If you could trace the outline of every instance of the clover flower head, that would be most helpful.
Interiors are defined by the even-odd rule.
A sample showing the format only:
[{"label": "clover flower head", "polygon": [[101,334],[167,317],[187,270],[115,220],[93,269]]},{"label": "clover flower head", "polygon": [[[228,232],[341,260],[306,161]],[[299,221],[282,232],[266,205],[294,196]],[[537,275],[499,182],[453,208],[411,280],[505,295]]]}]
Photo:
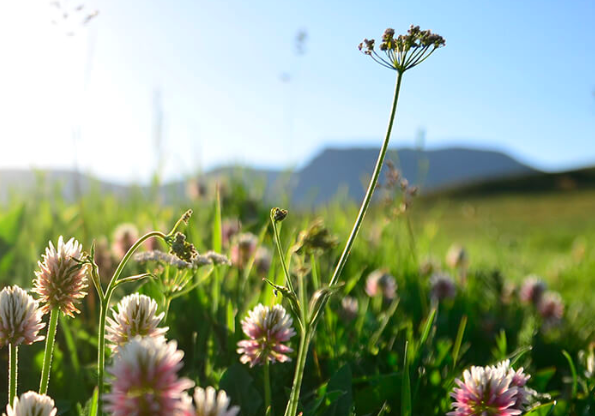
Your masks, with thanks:
[{"label": "clover flower head", "polygon": [[381,293],[385,299],[390,300],[396,297],[397,284],[393,276],[389,274],[386,270],[381,269],[377,269],[367,277],[365,291],[371,298]]},{"label": "clover flower head", "polygon": [[106,339],[113,344],[109,346],[114,350],[126,343],[137,336],[155,338],[163,340],[168,328],[160,328],[158,327],[165,313],[156,314],[158,306],[155,300],[145,295],[134,293],[123,298],[118,304],[117,311],[112,308],[113,318],[107,317],[107,332]]},{"label": "clover flower head", "polygon": [[346,295],[341,301],[341,305],[340,314],[341,318],[348,322],[351,321],[357,317],[358,309],[359,304],[357,298],[351,297]]},{"label": "clover flower head", "polygon": [[538,305],[538,310],[540,315],[544,321],[546,325],[550,326],[558,324],[561,320],[564,314],[564,304],[562,299],[559,293],[550,291],[544,293]]},{"label": "clover flower head", "polygon": [[237,235],[231,248],[230,259],[233,265],[239,268],[243,268],[246,267],[257,249],[258,239],[253,233],[242,233]]},{"label": "clover flower head", "polygon": [[521,301],[525,303],[530,303],[534,305],[534,306],[538,306],[541,300],[543,295],[547,289],[547,285],[542,279],[535,275],[529,275],[524,281],[521,287],[519,295]]},{"label": "clover flower head", "polygon": [[13,404],[7,406],[7,413],[2,416],[55,416],[57,413],[54,402],[51,398],[45,395],[40,395],[32,391],[30,391],[23,394],[19,397],[15,397]]},{"label": "clover flower head", "polygon": [[192,400],[189,396],[186,400],[187,406],[181,416],[236,416],[240,409],[236,406],[230,406],[230,400],[225,391],[221,390],[218,392],[212,387],[208,387],[205,389],[198,387],[194,390],[193,398],[194,400],[194,405],[192,404]]},{"label": "clover flower head", "polygon": [[271,266],[272,260],[272,255],[269,249],[263,246],[261,246],[256,250],[254,262],[254,266],[257,272],[261,275],[267,275]]},{"label": "clover flower head", "polygon": [[430,276],[439,271],[440,269],[440,264],[438,260],[433,257],[427,257],[421,261],[419,268],[419,271],[420,275],[425,276]]},{"label": "clover flower head", "polygon": [[431,288],[431,297],[436,300],[440,301],[448,299],[453,299],[456,294],[456,285],[454,281],[448,274],[442,273],[436,273],[432,275],[430,280]]},{"label": "clover flower head", "polygon": [[446,263],[449,267],[458,269],[467,267],[469,260],[468,254],[464,247],[457,244],[453,244],[449,249],[446,255]]},{"label": "clover flower head", "polygon": [[75,305],[86,296],[88,264],[84,264],[80,262],[82,255],[82,247],[73,237],[65,244],[61,235],[55,248],[51,241],[42,257],[43,261],[38,262],[39,270],[35,272],[36,277],[33,292],[39,295],[39,300],[43,305],[41,310],[45,313],[56,308],[71,317],[80,312]]},{"label": "clover flower head", "polygon": [[241,226],[239,219],[224,219],[221,226],[222,241],[223,247],[227,247],[236,235],[240,232]]},{"label": "clover flower head", "polygon": [[113,235],[113,239],[112,250],[115,256],[118,260],[122,259],[139,238],[139,233],[138,229],[134,224],[130,223],[123,223],[118,226],[115,230]]},{"label": "clover flower head", "polygon": [[401,73],[419,64],[426,59],[438,48],[445,46],[445,41],[443,37],[428,30],[421,30],[419,26],[412,25],[405,35],[399,35],[395,37],[395,30],[391,28],[387,28],[382,36],[382,41],[378,48],[385,56],[381,56],[376,50],[376,41],[373,39],[365,39],[359,44],[358,49],[363,53],[371,57],[374,61],[387,68],[395,70]]},{"label": "clover flower head", "polygon": [[193,382],[184,378],[179,378],[177,373],[182,367],[183,352],[177,350],[177,345],[174,340],[167,343],[160,339],[137,337],[118,349],[112,365],[106,369],[111,379],[112,388],[111,393],[104,395],[105,410],[114,416],[170,416],[183,412],[185,391],[193,386]]},{"label": "clover flower head", "polygon": [[289,346],[285,345],[295,333],[292,326],[293,320],[281,305],[276,305],[271,308],[259,304],[253,310],[249,311],[248,315],[242,322],[242,327],[244,332],[250,339],[238,342],[238,347],[237,352],[241,354],[240,361],[243,363],[250,363],[250,367],[258,364],[262,364],[266,361],[274,363],[292,361],[286,354],[294,352]]},{"label": "clover flower head", "polygon": [[515,370],[510,366],[510,362],[506,360],[494,366],[478,367],[474,366],[463,372],[463,380],[459,379],[455,381],[458,387],[454,389],[451,395],[454,400],[453,405],[454,410],[447,414],[451,416],[516,416],[523,413],[526,404],[533,391],[525,387],[529,376],[524,374],[523,369]]},{"label": "clover flower head", "polygon": [[0,293],[0,347],[9,344],[15,345],[26,344],[31,344],[45,338],[37,333],[46,325],[41,322],[43,313],[38,306],[38,302],[33,299],[28,293],[16,285],[12,287],[5,287]]}]

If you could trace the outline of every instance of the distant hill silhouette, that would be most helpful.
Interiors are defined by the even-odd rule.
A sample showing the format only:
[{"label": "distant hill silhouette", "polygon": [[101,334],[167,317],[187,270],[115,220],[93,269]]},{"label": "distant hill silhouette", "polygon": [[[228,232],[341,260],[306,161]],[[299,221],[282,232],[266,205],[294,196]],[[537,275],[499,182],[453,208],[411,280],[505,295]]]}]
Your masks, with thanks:
[{"label": "distant hill silhouette", "polygon": [[[261,184],[264,189],[265,198],[271,201],[278,201],[281,194],[289,194],[293,206],[316,206],[330,201],[341,191],[348,199],[359,201],[363,196],[378,154],[378,148],[356,148],[344,149],[330,148],[321,152],[302,168],[291,171],[283,171],[233,167],[221,167],[205,173],[201,180],[213,181],[222,176],[237,175],[248,185]],[[460,148],[449,148],[434,150],[389,149],[386,159],[391,160],[409,182],[420,186],[422,192],[433,192],[481,183],[486,181],[540,174],[537,170],[524,164],[501,152]],[[129,191],[128,187],[97,180],[83,174],[66,171],[47,171],[42,175],[46,184],[53,187],[60,182],[63,195],[71,200],[78,190],[84,193],[93,187],[103,192],[124,196]],[[36,173],[25,170],[0,170],[0,200],[6,200],[10,189],[18,191],[32,187],[37,182]],[[185,195],[185,182],[175,182],[163,186],[162,195]]]},{"label": "distant hill silhouette", "polygon": [[[466,184],[482,182],[489,179],[510,177],[539,172],[538,171],[517,161],[511,157],[501,152],[458,148],[450,148],[435,150],[417,150],[404,148],[399,150],[391,150],[387,152],[386,160],[391,160],[409,182],[418,185],[423,192]],[[301,170],[297,171],[292,179],[292,201],[302,201],[316,205],[326,202],[334,196],[339,189],[346,190],[350,199],[359,200],[364,196],[366,186],[375,164],[379,149],[369,148],[354,148],[350,149],[326,149]],[[384,167],[381,178],[383,180],[386,167]]]}]

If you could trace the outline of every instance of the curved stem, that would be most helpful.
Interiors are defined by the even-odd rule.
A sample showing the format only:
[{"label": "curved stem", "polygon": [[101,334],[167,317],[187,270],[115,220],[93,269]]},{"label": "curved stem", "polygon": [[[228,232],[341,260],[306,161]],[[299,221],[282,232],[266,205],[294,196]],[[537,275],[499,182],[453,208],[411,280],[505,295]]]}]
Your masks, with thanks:
[{"label": "curved stem", "polygon": [[268,360],[265,360],[264,367],[264,380],[265,402],[265,413],[269,415],[269,409],[271,406],[271,394],[270,371],[270,364]]},{"label": "curved stem", "polygon": [[331,279],[329,286],[335,285],[337,282],[348,258],[353,244],[357,236],[370,203],[382,168],[390,139],[397,107],[398,100],[403,72],[397,70],[397,78],[392,106],[388,125],[384,141],[381,148],[368,188],[351,232],[341,256]]},{"label": "curved stem", "polygon": [[106,318],[112,294],[115,289],[118,279],[127,263],[137,249],[148,239],[154,237],[159,237],[165,240],[167,235],[157,231],[153,231],[141,237],[127,252],[115,271],[109,283],[104,296],[100,294],[101,298],[100,312],[98,334],[98,367],[97,371],[98,379],[98,398],[97,415],[102,416],[102,412],[104,383],[105,357],[105,334]]},{"label": "curved stem", "polygon": [[296,416],[298,408],[299,399],[303,376],[307,355],[311,337],[310,336],[309,329],[305,329],[301,332],[296,369],[289,401],[285,412],[285,416]]},{"label": "curved stem", "polygon": [[18,364],[18,346],[13,343],[11,343],[9,347],[9,403],[12,407],[17,391],[17,382],[18,372],[17,368]]},{"label": "curved stem", "polygon": [[58,321],[59,313],[59,309],[51,309],[50,318],[46,339],[43,366],[40,384],[39,394],[47,394],[49,382],[52,358],[53,354],[54,344]]}]

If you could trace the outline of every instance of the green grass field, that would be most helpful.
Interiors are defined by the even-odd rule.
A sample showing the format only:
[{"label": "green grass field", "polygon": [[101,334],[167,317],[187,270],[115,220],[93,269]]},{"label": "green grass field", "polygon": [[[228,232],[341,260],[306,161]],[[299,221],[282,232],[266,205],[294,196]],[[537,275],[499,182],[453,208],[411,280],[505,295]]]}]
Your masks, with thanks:
[{"label": "green grass field", "polygon": [[[595,190],[522,194],[464,195],[416,198],[406,215],[388,215],[398,204],[375,206],[369,213],[343,274],[344,287],[326,306],[307,358],[300,407],[305,415],[444,415],[451,407],[448,395],[463,370],[471,365],[485,365],[511,356],[533,376],[529,385],[541,394],[534,400],[543,403],[558,399],[553,415],[587,415],[595,411],[593,384],[585,358],[594,334],[595,206]],[[0,285],[18,284],[31,289],[37,264],[49,240],[56,241],[59,235],[77,238],[87,250],[94,240],[108,247],[114,244],[114,230],[122,223],[133,223],[141,233],[154,229],[167,231],[186,208],[195,211],[185,233],[201,254],[212,249],[232,257],[233,238],[228,246],[220,241],[221,220],[240,219],[243,232],[251,232],[272,255],[271,267],[261,272],[254,264],[254,252],[242,267],[226,266],[199,269],[189,275],[191,289],[169,303],[163,296],[165,273],[175,273],[173,266],[155,267],[132,262],[125,268],[125,276],[150,271],[158,277],[127,284],[116,290],[111,307],[126,294],[138,291],[156,299],[161,310],[167,308],[168,339],[174,339],[185,353],[183,374],[204,387],[210,385],[226,390],[244,416],[265,415],[262,367],[240,364],[235,344],[244,338],[240,322],[258,302],[268,305],[281,302],[289,310],[289,303],[261,279],[283,284],[284,278],[268,218],[270,207],[261,204],[258,197],[236,184],[218,201],[213,195],[197,201],[166,201],[133,193],[125,201],[91,192],[73,204],[40,191],[14,198],[0,209]],[[98,299],[91,286],[76,319],[60,317],[49,391],[63,415],[86,415],[85,405],[92,396],[96,378]],[[281,229],[282,245],[287,252],[299,239],[298,234],[320,217],[338,245],[288,257],[293,275],[303,277],[309,295],[327,282],[357,211],[357,206],[339,201],[314,212],[290,212]],[[563,320],[547,327],[533,307],[522,304],[515,289],[529,273],[542,276],[550,289],[561,293],[565,308]],[[430,277],[419,273],[420,265],[431,256],[458,281],[455,298],[432,303]],[[19,392],[37,388],[43,359],[43,341],[20,349]],[[289,392],[295,359],[291,362],[271,365],[273,414],[282,414]],[[366,294],[366,278],[374,269],[384,269],[396,279],[398,296],[392,300]],[[455,277],[461,272],[445,265],[445,254],[453,242],[464,246],[469,256],[466,285]],[[359,306],[352,319],[345,319],[340,299],[348,295],[358,300]],[[0,374],[7,374],[7,348],[0,350]],[[0,377],[0,391],[6,391],[5,376]],[[549,409],[537,409],[531,415],[545,415]],[[297,335],[288,343],[297,351]],[[107,250],[113,266],[117,259]],[[570,353],[571,366],[563,351]]]}]

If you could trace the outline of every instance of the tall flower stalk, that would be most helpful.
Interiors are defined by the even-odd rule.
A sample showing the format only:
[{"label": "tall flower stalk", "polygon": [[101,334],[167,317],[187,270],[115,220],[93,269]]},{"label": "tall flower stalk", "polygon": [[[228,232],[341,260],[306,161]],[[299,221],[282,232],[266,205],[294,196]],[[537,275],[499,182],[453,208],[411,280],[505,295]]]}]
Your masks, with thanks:
[{"label": "tall flower stalk", "polygon": [[293,288],[281,247],[276,223],[284,218],[277,218],[278,209],[273,209],[271,215],[276,241],[286,277],[287,287],[277,287],[289,300],[299,319],[301,333],[293,384],[285,414],[285,416],[296,416],[301,387],[308,349],[315,332],[317,320],[329,297],[338,289],[341,273],[347,261],[368,209],[381,172],[393,128],[401,86],[404,73],[425,60],[437,49],[445,45],[445,41],[440,35],[434,34],[427,30],[423,31],[417,26],[411,26],[407,34],[395,37],[395,31],[389,28],[384,32],[380,46],[380,54],[375,49],[375,41],[366,39],[359,45],[359,50],[384,67],[395,70],[397,74],[392,104],[387,129],[370,182],[350,234],[330,280],[328,287],[321,289],[314,294],[310,302],[308,313],[306,313],[305,297],[305,287],[302,281],[303,276],[298,283],[299,299]]},{"label": "tall flower stalk", "polygon": [[0,346],[9,345],[9,362],[8,403],[12,405],[17,393],[18,359],[18,349],[20,344],[31,344],[44,338],[37,333],[45,326],[41,321],[43,313],[39,308],[37,302],[28,294],[24,290],[17,286],[4,288],[0,293]]},{"label": "tall flower stalk", "polygon": [[107,289],[103,290],[99,276],[98,268],[93,259],[94,250],[92,250],[91,255],[87,260],[92,266],[92,279],[98,294],[100,302],[100,311],[98,331],[98,363],[97,367],[98,385],[98,394],[99,398],[98,403],[97,415],[101,416],[103,412],[104,375],[105,371],[106,329],[106,323],[109,306],[114,290],[120,285],[127,282],[136,281],[148,276],[148,273],[124,278],[120,277],[126,265],[137,249],[143,245],[146,241],[152,238],[161,238],[170,248],[175,255],[182,260],[190,262],[197,254],[193,245],[187,242],[184,235],[176,231],[184,222],[186,225],[193,211],[189,210],[178,220],[172,229],[167,235],[158,231],[153,231],[146,234],[139,238],[128,250],[118,265],[108,284]]},{"label": "tall flower stalk", "polygon": [[50,311],[50,319],[46,339],[42,372],[39,391],[41,395],[47,394],[51,369],[54,345],[58,322],[59,314],[63,313],[70,317],[79,312],[77,305],[86,295],[88,265],[82,261],[83,253],[81,244],[73,238],[65,243],[61,235],[55,248],[51,241],[42,258],[43,261],[38,262],[39,270],[35,272],[36,276],[33,291],[39,295],[40,301],[43,305],[41,309],[44,313]]}]

